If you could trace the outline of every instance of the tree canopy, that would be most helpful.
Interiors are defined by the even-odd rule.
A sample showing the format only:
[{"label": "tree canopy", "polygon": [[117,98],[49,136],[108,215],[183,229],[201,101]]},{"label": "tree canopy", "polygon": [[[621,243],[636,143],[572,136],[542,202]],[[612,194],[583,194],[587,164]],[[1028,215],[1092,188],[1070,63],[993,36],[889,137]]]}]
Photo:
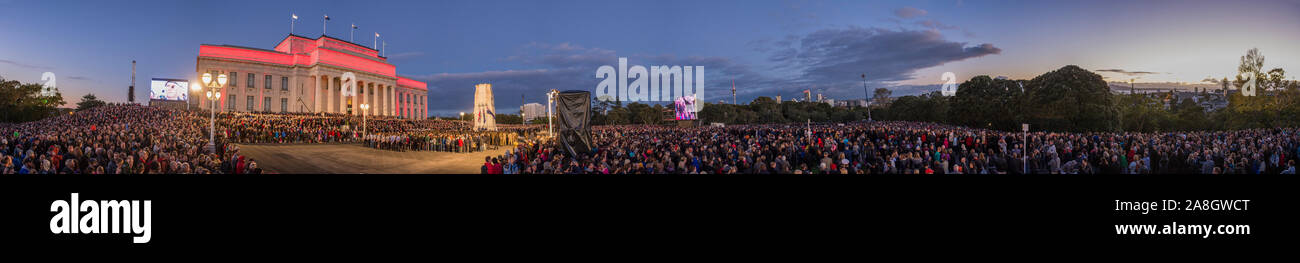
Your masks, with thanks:
[{"label": "tree canopy", "polygon": [[103,101],[98,99],[92,92],[82,97],[81,102],[77,103],[77,107],[76,110],[79,111],[101,106],[107,104]]},{"label": "tree canopy", "polygon": [[[1137,131],[1141,132],[1219,130],[1300,126],[1300,82],[1286,80],[1285,72],[1280,67],[1265,71],[1264,57],[1258,49],[1251,49],[1242,58],[1236,82],[1225,76],[1219,83],[1226,89],[1242,87],[1241,75],[1255,74],[1260,91],[1258,96],[1243,96],[1238,92],[1225,92],[1229,105],[1225,108],[1209,112],[1193,99],[1176,97],[1172,92],[1157,94],[1115,94],[1100,75],[1073,65],[1068,65],[1027,80],[994,79],[987,76],[976,76],[960,84],[956,96],[943,96],[937,91],[916,95],[899,97],[886,104],[893,91],[883,88],[876,89],[870,109],[873,119],[946,123],[973,127],[1012,131],[1019,130],[1022,123],[1028,123],[1036,130],[1085,132],[1092,131]],[[748,104],[742,105],[705,103],[698,115],[702,121],[735,124],[810,122],[848,122],[866,119],[868,107],[835,107],[825,103],[776,101],[767,97],[758,97]],[[592,124],[658,124],[666,118],[664,106],[646,104],[596,101],[593,105]],[[1198,99],[1208,100],[1212,94],[1201,92]]]},{"label": "tree canopy", "polygon": [[57,93],[52,96],[42,96],[40,92],[43,87],[41,84],[29,83],[26,84],[11,80],[6,80],[0,76],[0,122],[24,122],[37,120],[57,114],[57,107],[65,103],[61,93]]}]

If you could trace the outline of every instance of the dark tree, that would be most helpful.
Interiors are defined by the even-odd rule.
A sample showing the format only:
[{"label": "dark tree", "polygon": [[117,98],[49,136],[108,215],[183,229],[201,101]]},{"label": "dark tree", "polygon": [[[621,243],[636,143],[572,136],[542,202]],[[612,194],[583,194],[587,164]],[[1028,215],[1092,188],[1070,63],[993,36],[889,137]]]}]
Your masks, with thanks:
[{"label": "dark tree", "polygon": [[80,111],[97,107],[102,106],[106,104],[104,101],[100,100],[92,93],[86,95],[82,97],[81,101],[77,105],[76,111]]}]

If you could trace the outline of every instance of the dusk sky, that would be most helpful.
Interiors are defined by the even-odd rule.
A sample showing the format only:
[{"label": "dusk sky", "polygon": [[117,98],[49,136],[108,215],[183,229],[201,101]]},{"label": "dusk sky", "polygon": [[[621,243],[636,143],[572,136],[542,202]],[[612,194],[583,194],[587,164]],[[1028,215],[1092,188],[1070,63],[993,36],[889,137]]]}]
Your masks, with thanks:
[{"label": "dusk sky", "polygon": [[195,63],[199,44],[225,44],[271,49],[290,32],[290,14],[300,16],[293,33],[311,37],[321,36],[322,15],[329,14],[328,36],[348,40],[350,23],[358,25],[355,43],[370,46],[377,31],[388,44],[386,52],[399,74],[429,83],[429,113],[446,116],[471,109],[474,83],[493,83],[499,113],[517,113],[521,93],[527,101],[545,104],[545,90],[594,90],[596,69],[603,65],[617,65],[617,57],[628,57],[631,65],[705,66],[706,101],[731,100],[729,91],[733,78],[742,103],[759,96],[783,95],[789,99],[810,88],[836,99],[863,98],[861,73],[867,73],[869,88],[894,88],[896,96],[937,90],[944,72],[953,72],[961,82],[980,74],[1025,79],[1071,64],[1096,72],[1111,81],[1208,83],[1202,81],[1235,75],[1239,58],[1250,48],[1259,48],[1266,57],[1265,68],[1284,68],[1292,77],[1300,73],[1300,0],[1256,1],[789,1],[521,1],[44,1],[0,0],[0,78],[38,83],[43,72],[55,72],[66,102],[75,103],[88,92],[110,102],[125,102],[131,61],[137,60],[137,101],[147,97],[149,78],[195,79]]}]

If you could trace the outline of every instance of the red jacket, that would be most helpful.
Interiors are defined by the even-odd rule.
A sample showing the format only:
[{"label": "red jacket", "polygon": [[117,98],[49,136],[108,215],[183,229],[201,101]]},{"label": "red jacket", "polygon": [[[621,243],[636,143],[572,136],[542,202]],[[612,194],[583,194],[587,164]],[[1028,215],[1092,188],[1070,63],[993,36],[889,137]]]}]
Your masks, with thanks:
[{"label": "red jacket", "polygon": [[503,174],[503,165],[498,163],[499,164],[488,164],[488,173],[491,174]]}]

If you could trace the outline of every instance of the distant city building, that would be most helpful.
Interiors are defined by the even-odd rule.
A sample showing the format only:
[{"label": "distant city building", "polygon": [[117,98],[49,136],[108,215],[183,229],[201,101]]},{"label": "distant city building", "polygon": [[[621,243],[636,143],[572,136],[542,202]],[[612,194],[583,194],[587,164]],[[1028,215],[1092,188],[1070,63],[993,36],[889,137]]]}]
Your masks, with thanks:
[{"label": "distant city building", "polygon": [[1210,112],[1215,111],[1226,108],[1228,105],[1228,101],[1225,96],[1222,96],[1222,93],[1204,93],[1196,102],[1202,106],[1206,112]]},{"label": "distant city building", "polygon": [[853,100],[834,101],[832,105],[838,107],[867,107],[867,100],[863,99],[856,99]]},{"label": "distant city building", "polygon": [[546,114],[546,107],[538,103],[528,103],[521,106],[521,114],[525,122],[531,121],[531,120],[539,118],[544,118]]},{"label": "distant city building", "polygon": [[777,95],[775,96],[775,100],[777,103],[781,103],[782,101],[782,97],[781,95]]}]

